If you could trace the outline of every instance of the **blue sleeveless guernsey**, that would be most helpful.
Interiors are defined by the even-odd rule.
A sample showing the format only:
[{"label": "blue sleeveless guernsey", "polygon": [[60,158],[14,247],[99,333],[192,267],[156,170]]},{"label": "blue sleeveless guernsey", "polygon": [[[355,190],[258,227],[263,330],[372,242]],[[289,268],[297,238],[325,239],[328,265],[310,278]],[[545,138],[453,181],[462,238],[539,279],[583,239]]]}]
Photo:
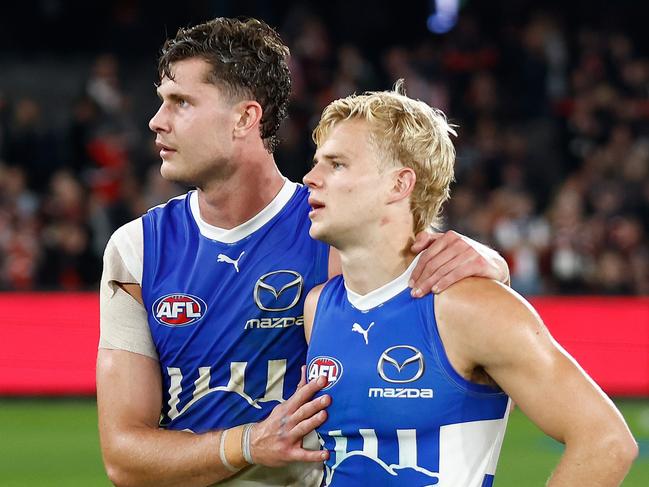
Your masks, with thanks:
[{"label": "blue sleeveless guernsey", "polygon": [[365,296],[360,296],[345,288],[342,276],[334,278],[326,284],[319,298],[307,357],[309,381],[325,374],[330,382],[320,394],[330,394],[332,398],[327,421],[318,429],[321,445],[331,453],[325,467],[324,486],[390,486],[483,487],[492,485],[507,420],[509,399],[501,390],[464,380],[452,367],[446,356],[435,321],[432,295],[419,299],[411,298],[407,282],[416,260],[406,272],[394,281]]},{"label": "blue sleeveless guernsey", "polygon": [[197,433],[260,420],[268,416],[272,408],[292,395],[300,379],[300,366],[305,363],[306,346],[303,329],[303,305],[306,292],[327,278],[328,246],[309,237],[308,188],[287,182],[282,190],[286,203],[273,217],[238,241],[227,243],[208,238],[199,229],[199,224],[206,225],[197,217],[197,195],[192,192],[151,210],[143,217],[144,247],[142,291],[152,337],[158,352],[163,382],[163,409],[160,423],[162,427],[178,430],[187,429]]}]

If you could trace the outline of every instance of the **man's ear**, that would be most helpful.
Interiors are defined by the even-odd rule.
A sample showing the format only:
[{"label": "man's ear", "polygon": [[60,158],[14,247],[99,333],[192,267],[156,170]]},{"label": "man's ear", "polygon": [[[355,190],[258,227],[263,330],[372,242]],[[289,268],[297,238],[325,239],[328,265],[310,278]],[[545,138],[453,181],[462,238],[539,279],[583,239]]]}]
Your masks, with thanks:
[{"label": "man's ear", "polygon": [[234,129],[234,137],[244,137],[253,129],[258,130],[258,126],[261,122],[262,115],[263,111],[259,103],[253,100],[245,100],[238,103],[234,106],[234,110],[237,117]]},{"label": "man's ear", "polygon": [[416,175],[413,169],[406,167],[401,167],[393,171],[393,183],[389,198],[389,203],[400,201],[409,197],[412,193],[414,189],[416,181]]}]

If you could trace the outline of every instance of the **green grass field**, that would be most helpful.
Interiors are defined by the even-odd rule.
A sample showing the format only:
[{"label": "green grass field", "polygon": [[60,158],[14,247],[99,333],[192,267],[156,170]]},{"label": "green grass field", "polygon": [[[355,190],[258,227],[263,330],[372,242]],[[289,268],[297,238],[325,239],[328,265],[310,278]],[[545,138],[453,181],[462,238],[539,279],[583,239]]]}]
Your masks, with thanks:
[{"label": "green grass field", "polygon": [[[0,399],[0,487],[60,486],[106,486],[110,484],[104,474],[100,456],[96,426],[96,410],[94,401],[87,399],[38,400],[28,399]],[[511,417],[495,482],[496,487],[526,487],[543,486],[562,451],[561,445],[546,437],[524,417],[520,411],[515,410]],[[649,483],[649,401],[617,401],[640,445],[641,454],[623,485],[627,487],[647,487]]]}]

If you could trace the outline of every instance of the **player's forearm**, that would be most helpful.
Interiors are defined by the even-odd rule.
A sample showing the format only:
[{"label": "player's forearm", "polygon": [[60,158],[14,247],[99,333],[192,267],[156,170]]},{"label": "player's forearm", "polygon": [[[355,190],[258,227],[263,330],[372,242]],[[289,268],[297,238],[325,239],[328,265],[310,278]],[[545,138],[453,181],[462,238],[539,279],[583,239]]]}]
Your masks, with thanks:
[{"label": "player's forearm", "polygon": [[[107,473],[111,481],[117,486],[154,486],[159,487],[184,486],[206,486],[227,478],[233,475],[221,462],[219,451],[221,432],[210,432],[198,435],[188,432],[174,431],[144,427],[137,427],[111,434],[109,438],[102,437],[102,450]],[[228,461],[238,463],[230,454]]]},{"label": "player's forearm", "polygon": [[559,464],[548,482],[547,487],[565,487],[579,485],[586,485],[590,487],[608,487],[619,486],[624,479],[637,455],[637,445],[631,436],[620,435],[599,441],[574,445],[568,444]]}]

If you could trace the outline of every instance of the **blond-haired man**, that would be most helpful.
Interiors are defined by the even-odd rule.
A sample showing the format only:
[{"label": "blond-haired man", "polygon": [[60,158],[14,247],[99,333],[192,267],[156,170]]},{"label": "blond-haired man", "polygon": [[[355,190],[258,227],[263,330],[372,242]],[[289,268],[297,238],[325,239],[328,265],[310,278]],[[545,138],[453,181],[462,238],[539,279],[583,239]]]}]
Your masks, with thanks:
[{"label": "blond-haired man", "polygon": [[536,313],[524,299],[498,282],[480,278],[464,279],[440,294],[415,301],[408,291],[408,280],[418,258],[409,248],[415,233],[435,220],[449,194],[455,156],[451,136],[456,134],[442,113],[401,93],[399,84],[396,92],[378,92],[336,100],[326,108],[313,136],[317,146],[314,169],[303,179],[310,189],[311,235],[332,245],[340,251],[343,274],[312,290],[305,305],[305,331],[310,342],[307,360],[309,380],[325,375],[329,383],[320,393],[332,396],[327,421],[317,428],[323,446],[330,454],[326,464],[325,484],[338,486],[377,485],[435,485],[439,487],[492,486],[511,399],[544,431],[567,446],[549,486],[619,486],[638,450],[623,418],[608,398],[552,338]]}]

